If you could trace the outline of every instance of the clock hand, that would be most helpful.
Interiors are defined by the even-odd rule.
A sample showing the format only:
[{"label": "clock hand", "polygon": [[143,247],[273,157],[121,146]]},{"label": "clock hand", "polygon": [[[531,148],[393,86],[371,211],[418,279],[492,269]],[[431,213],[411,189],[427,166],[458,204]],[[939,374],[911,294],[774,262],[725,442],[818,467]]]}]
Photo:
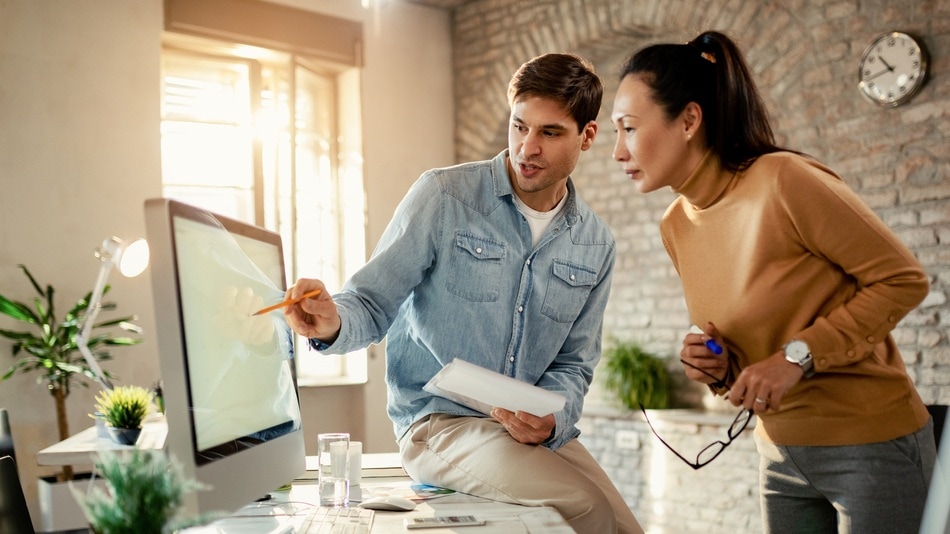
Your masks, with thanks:
[{"label": "clock hand", "polygon": [[888,68],[890,69],[885,69],[878,72],[872,75],[868,76],[864,78],[864,82],[867,82],[872,80],[886,73],[894,71],[893,70],[893,68]]},{"label": "clock hand", "polygon": [[892,72],[894,71],[894,67],[893,67],[886,62],[882,56],[878,55],[878,59],[887,67],[888,71]]}]

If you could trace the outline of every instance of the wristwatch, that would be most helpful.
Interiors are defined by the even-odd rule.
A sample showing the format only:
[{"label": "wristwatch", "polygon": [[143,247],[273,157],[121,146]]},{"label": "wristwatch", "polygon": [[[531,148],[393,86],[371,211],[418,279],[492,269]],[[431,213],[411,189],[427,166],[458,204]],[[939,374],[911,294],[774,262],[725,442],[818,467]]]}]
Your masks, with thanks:
[{"label": "wristwatch", "polygon": [[801,367],[804,378],[809,378],[815,374],[813,363],[813,358],[810,350],[807,344],[800,340],[792,340],[783,347],[786,360]]}]

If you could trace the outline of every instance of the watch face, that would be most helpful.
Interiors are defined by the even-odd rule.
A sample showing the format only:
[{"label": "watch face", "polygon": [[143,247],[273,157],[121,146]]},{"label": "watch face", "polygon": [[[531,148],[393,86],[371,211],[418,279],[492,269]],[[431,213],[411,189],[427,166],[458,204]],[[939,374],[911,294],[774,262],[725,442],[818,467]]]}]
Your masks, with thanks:
[{"label": "watch face", "polygon": [[795,363],[799,363],[807,357],[809,353],[809,348],[803,341],[797,340],[793,340],[787,344],[784,350],[786,355],[786,359]]},{"label": "watch face", "polygon": [[909,35],[898,32],[890,32],[875,38],[865,51],[861,60],[859,72],[859,88],[865,97],[883,107],[893,107],[906,102],[916,93],[923,84],[926,75],[927,59],[924,49]]}]

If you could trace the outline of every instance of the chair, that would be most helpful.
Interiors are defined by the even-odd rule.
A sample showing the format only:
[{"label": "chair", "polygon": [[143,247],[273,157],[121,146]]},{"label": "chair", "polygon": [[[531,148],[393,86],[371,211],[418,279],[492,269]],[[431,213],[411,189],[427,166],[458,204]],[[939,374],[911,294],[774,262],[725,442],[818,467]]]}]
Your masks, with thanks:
[{"label": "chair", "polygon": [[15,461],[11,456],[3,456],[0,460],[0,532],[7,533],[16,533],[35,534],[30,514],[20,482]]},{"label": "chair", "polygon": [[15,460],[15,454],[12,435],[9,422],[8,411],[4,408],[0,408],[0,457],[9,456]]}]

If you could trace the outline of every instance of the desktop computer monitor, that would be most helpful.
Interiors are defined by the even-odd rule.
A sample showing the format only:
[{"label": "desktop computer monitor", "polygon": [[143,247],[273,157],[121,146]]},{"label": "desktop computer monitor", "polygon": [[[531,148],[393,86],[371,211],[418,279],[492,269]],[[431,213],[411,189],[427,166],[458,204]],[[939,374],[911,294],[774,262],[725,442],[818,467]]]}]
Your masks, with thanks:
[{"label": "desktop computer monitor", "polygon": [[168,427],[166,451],[181,464],[184,475],[208,487],[187,496],[184,512],[190,517],[210,512],[231,512],[292,481],[305,471],[305,453],[294,361],[293,336],[280,311],[253,316],[255,310],[282,300],[286,286],[282,244],[279,234],[173,200],[161,198],[145,201],[147,238],[152,252],[151,271],[160,365]]}]

